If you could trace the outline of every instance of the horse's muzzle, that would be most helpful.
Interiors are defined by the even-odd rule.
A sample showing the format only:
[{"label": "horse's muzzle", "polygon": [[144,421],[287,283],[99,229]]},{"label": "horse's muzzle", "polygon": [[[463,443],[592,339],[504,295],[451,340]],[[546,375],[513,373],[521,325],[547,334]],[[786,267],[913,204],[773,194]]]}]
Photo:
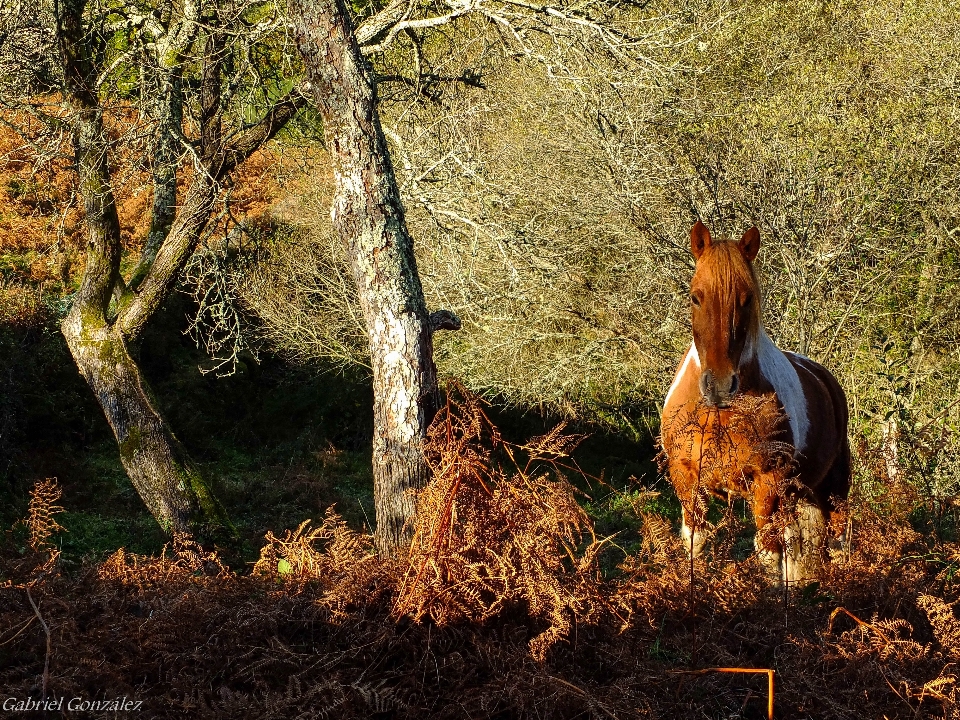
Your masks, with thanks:
[{"label": "horse's muzzle", "polygon": [[724,408],[729,406],[739,389],[739,378],[737,372],[731,373],[727,378],[718,379],[712,371],[708,369],[702,372],[699,381],[699,389],[703,400],[708,406]]}]

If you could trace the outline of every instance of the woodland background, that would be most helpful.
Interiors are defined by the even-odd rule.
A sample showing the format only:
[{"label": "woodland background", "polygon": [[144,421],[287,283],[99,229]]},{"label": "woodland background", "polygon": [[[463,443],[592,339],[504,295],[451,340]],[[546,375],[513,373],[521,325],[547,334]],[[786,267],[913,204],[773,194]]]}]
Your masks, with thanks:
[{"label": "woodland background", "polygon": [[[776,667],[778,717],[956,717],[958,506],[960,491],[960,239],[960,8],[950,2],[850,2],[665,2],[570,5],[604,31],[511,17],[510,30],[486,16],[467,13],[429,33],[404,35],[370,60],[378,77],[379,107],[429,307],[455,311],[463,328],[436,336],[435,360],[450,395],[448,430],[430,436],[434,460],[469,458],[426,490],[420,540],[408,558],[379,561],[370,553],[372,396],[365,334],[344,246],[330,223],[333,174],[318,120],[309,107],[236,171],[228,201],[138,344],[137,359],[166,418],[220,498],[241,539],[214,554],[182,538],[169,542],[129,482],[103,414],[77,371],[59,329],[79,287],[84,261],[84,215],[71,162],[6,94],[0,117],[0,518],[7,533],[0,597],[0,675],[5,690],[148,696],[153,716],[296,717],[296,713],[394,717],[763,717],[761,681],[675,674],[698,666]],[[860,538],[813,589],[772,597],[749,558],[748,514],[742,506],[716,511],[716,552],[691,577],[673,533],[680,507],[655,462],[659,405],[688,342],[689,228],[699,216],[721,236],[759,226],[765,325],[778,346],[808,354],[834,371],[849,399],[856,479],[851,505]],[[135,138],[134,108],[117,101],[106,116],[124,249],[121,267],[131,270],[150,232],[151,184]],[[466,487],[448,545],[430,544],[455,479]],[[4,2],[0,40],[13,47],[24,4]],[[580,442],[549,430],[564,420]],[[358,21],[383,9],[354,5]],[[15,83],[14,67],[0,64],[0,77]]]}]

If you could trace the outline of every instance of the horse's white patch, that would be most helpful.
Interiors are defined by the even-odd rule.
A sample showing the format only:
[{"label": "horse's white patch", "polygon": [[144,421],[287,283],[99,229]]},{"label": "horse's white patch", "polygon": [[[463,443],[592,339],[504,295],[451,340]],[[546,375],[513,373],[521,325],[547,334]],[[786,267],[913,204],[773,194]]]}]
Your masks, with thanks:
[{"label": "horse's white patch", "polygon": [[804,448],[810,424],[807,412],[807,405],[800,380],[795,367],[783,352],[770,339],[762,328],[758,337],[757,352],[761,373],[772,385],[788,416],[793,436],[793,444],[798,452]]},{"label": "horse's white patch", "polygon": [[686,521],[686,513],[682,509],[682,522],[680,534],[681,538],[689,556],[698,557],[701,553],[706,541],[706,535],[702,532],[695,532],[688,525]]},{"label": "horse's white patch", "polygon": [[664,404],[664,411],[668,405],[671,397],[686,373],[690,366],[691,362],[695,364],[698,371],[700,367],[700,362],[698,353],[695,344],[691,341],[691,345],[679,370],[678,370],[674,380],[667,394]]}]

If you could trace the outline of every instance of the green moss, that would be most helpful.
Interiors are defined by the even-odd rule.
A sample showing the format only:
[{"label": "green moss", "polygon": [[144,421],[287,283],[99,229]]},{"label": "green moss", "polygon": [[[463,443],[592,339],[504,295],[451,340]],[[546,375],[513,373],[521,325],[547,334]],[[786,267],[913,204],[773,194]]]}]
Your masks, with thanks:
[{"label": "green moss", "polygon": [[120,443],[120,450],[121,458],[124,464],[132,463],[135,455],[141,447],[142,435],[139,428],[134,427],[129,430],[127,437]]},{"label": "green moss", "polygon": [[105,365],[114,365],[129,362],[129,358],[119,342],[112,338],[108,334],[96,339],[98,359]]}]

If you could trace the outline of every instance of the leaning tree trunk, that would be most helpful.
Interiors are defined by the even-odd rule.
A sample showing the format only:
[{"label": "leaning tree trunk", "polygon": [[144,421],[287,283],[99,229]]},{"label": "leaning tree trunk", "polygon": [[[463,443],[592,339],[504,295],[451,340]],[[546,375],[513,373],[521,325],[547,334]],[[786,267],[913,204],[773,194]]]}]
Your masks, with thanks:
[{"label": "leaning tree trunk", "polygon": [[[136,337],[149,311],[129,313],[142,298],[121,297],[120,305],[126,310],[112,321],[108,319],[111,298],[119,284],[120,227],[110,180],[106,136],[99,108],[80,108],[74,124],[74,144],[88,232],[87,262],[81,287],[61,329],[76,364],[97,399],[120,447],[121,463],[146,506],[166,533],[187,532],[202,538],[235,535],[235,530],[198,470],[161,415],[138,366],[129,351],[128,341]],[[213,200],[213,188],[195,182],[183,205],[196,211],[182,216],[196,224]],[[185,227],[181,218],[178,235],[197,233],[199,229]]]},{"label": "leaning tree trunk", "polygon": [[[128,351],[171,291],[210,220],[215,201],[232,173],[278,133],[306,102],[298,88],[273,103],[260,120],[226,132],[222,125],[226,110],[221,93],[225,59],[224,46],[233,31],[220,25],[221,11],[232,16],[232,11],[215,3],[187,2],[175,8],[178,17],[154,18],[147,31],[154,41],[143,46],[141,72],[153,62],[158,77],[154,107],[155,144],[147,159],[153,167],[154,189],[151,229],[139,263],[126,285],[120,273],[121,235],[108,160],[109,139],[105,131],[97,79],[107,77],[100,32],[85,32],[83,22],[88,0],[59,0],[55,5],[59,46],[63,68],[63,97],[72,112],[61,120],[71,131],[88,235],[84,276],[62,330],[75,361],[96,396],[120,446],[123,466],[150,510],[167,531],[187,531],[208,536],[237,535],[221,507],[160,414],[136,362]],[[191,114],[193,126],[200,130],[199,140],[190,141],[184,134],[183,68],[196,64],[195,41],[201,29],[209,36],[201,57],[200,114]],[[187,161],[197,169],[181,202],[177,197],[178,168]],[[139,87],[141,95],[149,95],[151,90]]]},{"label": "leaning tree trunk", "polygon": [[90,140],[102,135],[102,125],[97,132],[98,114],[77,121],[82,128],[75,140],[88,229],[87,265],[81,287],[61,329],[76,364],[98,401],[119,445],[122,464],[145,504],[166,532],[180,531],[208,537],[232,529],[222,506],[217,502],[194,465],[161,416],[138,367],[130,354],[121,324],[107,320],[111,289],[117,286],[115,274],[119,272],[119,225],[111,189],[104,181],[107,177],[106,148]]},{"label": "leaning tree trunk", "polygon": [[165,532],[188,532],[200,537],[214,537],[232,528],[223,508],[211,493],[198,470],[161,416],[140,371],[117,328],[84,321],[82,309],[77,305],[62,324],[62,331],[80,372],[98,399],[119,446],[122,464],[139,495]]},{"label": "leaning tree trunk", "polygon": [[435,329],[457,329],[460,322],[448,311],[428,315],[398,189],[376,107],[376,92],[357,43],[344,0],[291,0],[291,12],[296,40],[306,67],[312,94],[323,121],[325,141],[335,167],[335,195],[332,212],[333,223],[348,247],[368,335],[373,375],[374,405],[373,471],[376,512],[376,543],[381,554],[390,554],[409,540],[415,504],[409,491],[423,487],[429,476],[421,443],[437,410],[439,398],[435,365],[432,358],[432,334]]}]

